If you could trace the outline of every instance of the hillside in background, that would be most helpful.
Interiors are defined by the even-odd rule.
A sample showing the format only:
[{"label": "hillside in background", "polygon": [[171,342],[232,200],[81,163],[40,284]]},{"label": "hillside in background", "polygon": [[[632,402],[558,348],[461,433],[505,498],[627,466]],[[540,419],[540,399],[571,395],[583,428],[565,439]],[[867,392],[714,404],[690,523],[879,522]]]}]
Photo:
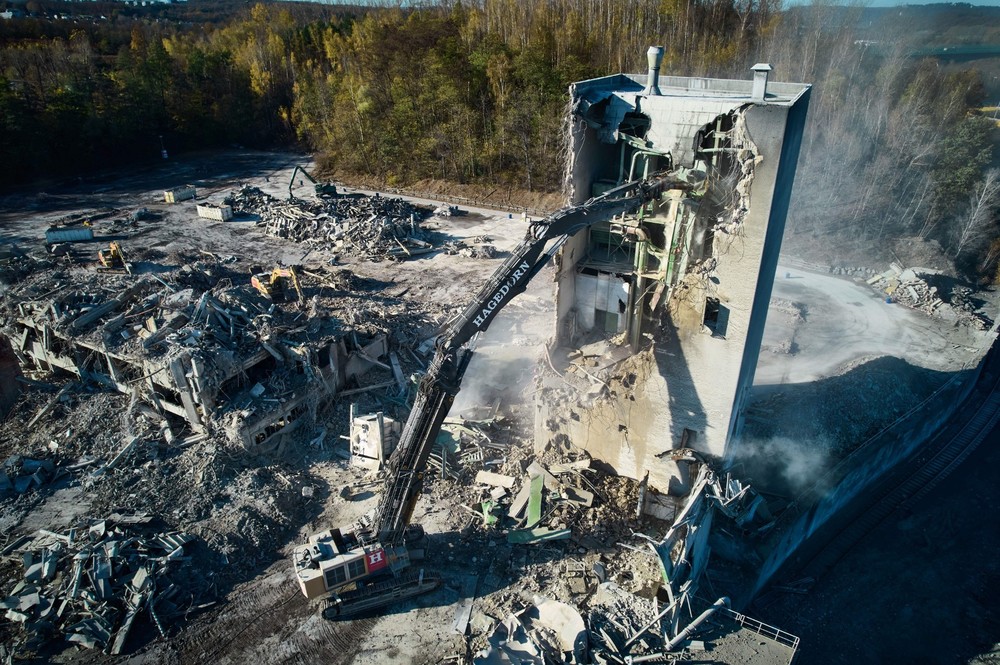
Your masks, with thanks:
[{"label": "hillside in background", "polygon": [[562,187],[566,90],[569,82],[620,71],[645,71],[644,52],[652,42],[666,45],[665,73],[746,78],[754,62],[771,61],[779,79],[814,83],[787,243],[830,263],[886,261],[914,246],[947,267],[993,282],[1000,256],[996,127],[988,109],[1000,96],[1000,9],[959,5],[916,6],[886,9],[814,5],[783,10],[776,0],[748,4],[734,0],[552,0],[542,3],[496,0],[438,4],[410,10],[357,8],[309,3],[244,4],[203,0],[143,7],[107,2],[69,3],[34,1],[4,4],[29,13],[0,23],[0,174],[7,185],[81,174],[91,170],[158,159],[163,148],[171,155],[226,146],[294,147],[317,152],[329,174],[391,185],[407,185],[422,180],[553,193]]}]

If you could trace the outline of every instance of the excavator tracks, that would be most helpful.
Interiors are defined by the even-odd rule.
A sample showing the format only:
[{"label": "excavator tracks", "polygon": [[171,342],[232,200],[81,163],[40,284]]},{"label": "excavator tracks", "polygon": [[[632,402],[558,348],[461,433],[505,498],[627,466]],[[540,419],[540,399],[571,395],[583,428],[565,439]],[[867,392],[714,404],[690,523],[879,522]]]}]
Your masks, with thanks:
[{"label": "excavator tracks", "polygon": [[432,591],[443,583],[440,576],[420,570],[419,572],[413,571],[383,582],[366,585],[362,588],[336,595],[330,605],[323,610],[324,618],[332,620],[350,618]]}]

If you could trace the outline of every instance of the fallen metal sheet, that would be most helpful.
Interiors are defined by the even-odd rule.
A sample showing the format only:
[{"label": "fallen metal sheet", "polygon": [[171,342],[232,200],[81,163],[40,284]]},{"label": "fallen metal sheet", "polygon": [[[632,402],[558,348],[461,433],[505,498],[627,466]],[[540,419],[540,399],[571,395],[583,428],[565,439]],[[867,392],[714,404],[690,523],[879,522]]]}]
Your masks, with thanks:
[{"label": "fallen metal sheet", "polygon": [[527,506],[529,501],[531,490],[530,482],[523,484],[521,488],[514,498],[508,513],[511,518],[515,519],[519,519]]},{"label": "fallen metal sheet", "polygon": [[544,665],[545,661],[542,652],[529,637],[526,630],[517,617],[512,615],[505,622],[501,623],[488,639],[490,646],[485,650],[476,654],[473,661],[474,665]]},{"label": "fallen metal sheet", "polygon": [[469,574],[463,578],[460,599],[456,608],[452,629],[454,633],[461,635],[465,635],[471,615],[473,603],[475,596],[478,583],[478,575]]},{"label": "fallen metal sheet", "polygon": [[526,527],[531,528],[538,524],[541,518],[542,498],[542,491],[544,479],[540,474],[531,476],[530,485],[530,492],[527,510],[527,520]]},{"label": "fallen metal sheet", "polygon": [[539,527],[532,529],[513,530],[509,532],[507,537],[508,543],[515,544],[529,544],[546,541],[570,539],[571,533],[570,529],[551,530],[545,527]]}]

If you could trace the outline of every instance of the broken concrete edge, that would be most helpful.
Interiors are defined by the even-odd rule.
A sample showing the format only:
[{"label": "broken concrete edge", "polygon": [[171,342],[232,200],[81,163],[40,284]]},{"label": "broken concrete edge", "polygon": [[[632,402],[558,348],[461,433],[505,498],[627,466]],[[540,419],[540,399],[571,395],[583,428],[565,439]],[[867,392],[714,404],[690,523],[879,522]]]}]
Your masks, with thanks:
[{"label": "broken concrete edge", "polygon": [[[66,293],[53,301],[15,301],[19,315],[2,327],[25,372],[71,372],[83,383],[112,387],[125,394],[138,395],[145,414],[157,414],[161,418],[179,418],[198,435],[212,431],[235,440],[251,451],[273,447],[272,438],[292,431],[288,426],[304,414],[313,414],[316,405],[306,396],[306,385],[318,386],[327,400],[349,391],[343,387],[375,366],[391,367],[379,360],[389,352],[385,334],[348,353],[345,336],[331,332],[319,339],[293,339],[291,334],[301,334],[302,326],[289,333],[273,326],[273,309],[253,296],[244,286],[225,289],[214,287],[197,296],[193,290],[157,290],[157,281],[141,280],[103,302]],[[238,393],[238,377],[255,372],[271,357],[283,365],[261,379],[268,384],[276,373],[290,373],[281,381],[286,391],[278,400],[257,390],[247,398]],[[268,340],[254,336],[253,321],[266,314],[273,332]],[[72,386],[67,385],[32,418],[36,423],[53,409]],[[287,377],[300,383],[288,399]],[[141,312],[147,323],[124,324]],[[370,390],[390,385],[386,383],[354,390]],[[235,344],[243,350],[236,354],[229,348]],[[165,436],[172,440],[174,432],[168,427]],[[135,331],[142,340],[139,345],[134,338]]]}]

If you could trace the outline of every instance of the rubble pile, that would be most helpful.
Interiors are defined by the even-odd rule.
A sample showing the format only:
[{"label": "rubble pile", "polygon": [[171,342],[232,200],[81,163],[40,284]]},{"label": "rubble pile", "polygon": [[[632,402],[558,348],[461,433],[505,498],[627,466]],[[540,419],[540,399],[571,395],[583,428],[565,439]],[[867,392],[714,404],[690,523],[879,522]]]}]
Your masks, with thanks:
[{"label": "rubble pile", "polygon": [[203,602],[200,589],[185,588],[180,573],[190,558],[187,552],[195,540],[192,535],[180,532],[155,532],[148,527],[153,518],[149,514],[116,515],[61,533],[41,530],[33,536],[22,537],[7,545],[0,554],[9,560],[20,560],[24,570],[18,580],[8,583],[4,600],[0,604],[6,611],[5,618],[20,626],[13,639],[14,652],[21,656],[44,649],[59,634],[67,641],[87,648],[107,650],[111,654],[121,653],[136,620],[144,616],[163,637],[167,637],[171,621]]},{"label": "rubble pile", "polygon": [[[621,663],[627,656],[638,657],[663,652],[663,633],[655,623],[657,614],[656,601],[631,594],[613,582],[607,582],[600,585],[591,605],[589,616],[590,644],[596,655],[608,655]],[[654,630],[642,630],[650,624],[654,624]],[[605,656],[602,660],[608,663],[609,657]]]},{"label": "rubble pile", "polygon": [[492,239],[487,236],[477,236],[469,242],[459,241],[449,241],[443,244],[442,248],[445,253],[449,255],[460,255],[469,258],[482,258],[489,259],[497,257],[497,249],[492,243]]},{"label": "rubble pile", "polygon": [[50,261],[33,257],[20,250],[16,244],[2,244],[0,248],[0,285],[12,285],[18,283],[32,273],[49,268],[53,265]]},{"label": "rubble pile", "polygon": [[501,665],[556,662],[581,663],[589,662],[587,651],[587,628],[581,615],[571,605],[535,595],[532,605],[507,617],[488,638],[488,648],[476,654],[473,662],[477,665]]},{"label": "rubble pile", "polygon": [[55,464],[49,459],[37,459],[20,455],[11,455],[3,464],[2,470],[0,470],[0,499],[9,497],[15,494],[20,495],[51,482],[56,473]]},{"label": "rubble pile", "polygon": [[494,534],[503,534],[510,545],[535,544],[552,541],[567,541],[594,551],[609,552],[608,544],[629,539],[638,525],[637,504],[640,484],[631,479],[604,474],[593,468],[591,459],[585,454],[553,454],[537,459],[524,441],[507,437],[497,432],[502,419],[495,416],[487,420],[446,423],[439,438],[439,445],[430,456],[428,479],[447,479],[445,486],[434,491],[458,488],[454,499],[465,512],[452,515],[452,528],[461,529],[468,519]]},{"label": "rubble pile", "polygon": [[[132,496],[133,503],[145,510],[161,510],[173,522],[184,525],[187,530],[198,535],[207,547],[204,557],[215,569],[214,578],[220,582],[242,579],[261,564],[272,560],[274,544],[287,537],[290,529],[302,522],[305,510],[302,488],[313,485],[307,475],[281,465],[254,465],[233,460],[219,447],[210,445],[203,447],[193,447],[174,457],[150,464],[143,464],[130,473],[121,474],[98,491],[95,504],[100,507],[115,505],[114,500]],[[163,505],[169,506],[169,511],[163,511]],[[180,480],[191,477],[192,482]]]},{"label": "rubble pile", "polygon": [[349,252],[353,255],[376,261],[387,258],[404,258],[433,251],[428,234],[417,225],[427,212],[402,199],[378,196],[327,197],[317,201],[305,201],[297,199],[282,201],[252,186],[246,185],[223,200],[239,215],[256,215],[266,234],[299,242],[307,242],[329,250]]},{"label": "rubble pile", "polygon": [[871,278],[879,272],[871,267],[857,266],[829,266],[829,273],[834,275],[847,276],[865,279]]},{"label": "rubble pile", "polygon": [[[478,650],[473,662],[488,665],[513,663],[656,662],[697,660],[702,652],[716,649],[703,637],[728,617],[720,611],[729,600],[722,598],[699,615],[707,601],[697,593],[708,559],[708,540],[713,521],[726,521],[726,529],[764,534],[774,524],[761,496],[734,477],[716,475],[705,460],[692,451],[687,454],[699,468],[693,492],[678,503],[673,523],[638,522],[642,483],[593,471],[588,457],[548,452],[538,459],[509,450],[512,458],[499,469],[524,468],[524,481],[496,472],[479,471],[467,495],[481,497],[474,509],[464,506],[471,527],[481,528],[489,540],[495,568],[507,581],[498,585],[504,589],[478,605],[493,621],[475,620],[471,648]],[[656,530],[658,524],[666,527],[665,535],[640,533],[640,528]],[[498,532],[506,534],[508,551],[495,540]],[[527,492],[527,509],[522,509],[517,495]],[[523,608],[501,619],[511,606]],[[524,600],[534,598],[526,608]]]},{"label": "rubble pile", "polygon": [[894,302],[919,311],[981,331],[989,328],[991,323],[977,308],[970,299],[972,288],[956,286],[951,289],[950,302],[946,302],[939,293],[939,288],[930,283],[941,276],[939,272],[917,268],[904,268],[894,262],[889,269],[866,280],[869,285],[887,296],[887,302]]},{"label": "rubble pile", "polygon": [[[293,302],[275,303],[219,261],[183,265],[166,279],[146,276],[136,279],[120,275],[91,275],[82,283],[63,273],[53,273],[22,284],[4,303],[8,312],[1,329],[8,339],[17,340],[15,350],[26,373],[39,379],[58,369],[78,374],[85,383],[113,388],[140,401],[145,415],[155,419],[167,444],[183,436],[178,419],[196,435],[211,434],[255,452],[282,445],[278,433],[291,434],[303,415],[313,418],[320,401],[346,389],[357,389],[361,377],[378,366],[394,372],[388,361],[388,335],[400,330],[406,335],[422,329],[409,320],[407,307],[397,301],[332,289],[353,284],[342,272],[330,275],[310,271],[310,283]],[[401,369],[391,384],[402,383]]]}]

